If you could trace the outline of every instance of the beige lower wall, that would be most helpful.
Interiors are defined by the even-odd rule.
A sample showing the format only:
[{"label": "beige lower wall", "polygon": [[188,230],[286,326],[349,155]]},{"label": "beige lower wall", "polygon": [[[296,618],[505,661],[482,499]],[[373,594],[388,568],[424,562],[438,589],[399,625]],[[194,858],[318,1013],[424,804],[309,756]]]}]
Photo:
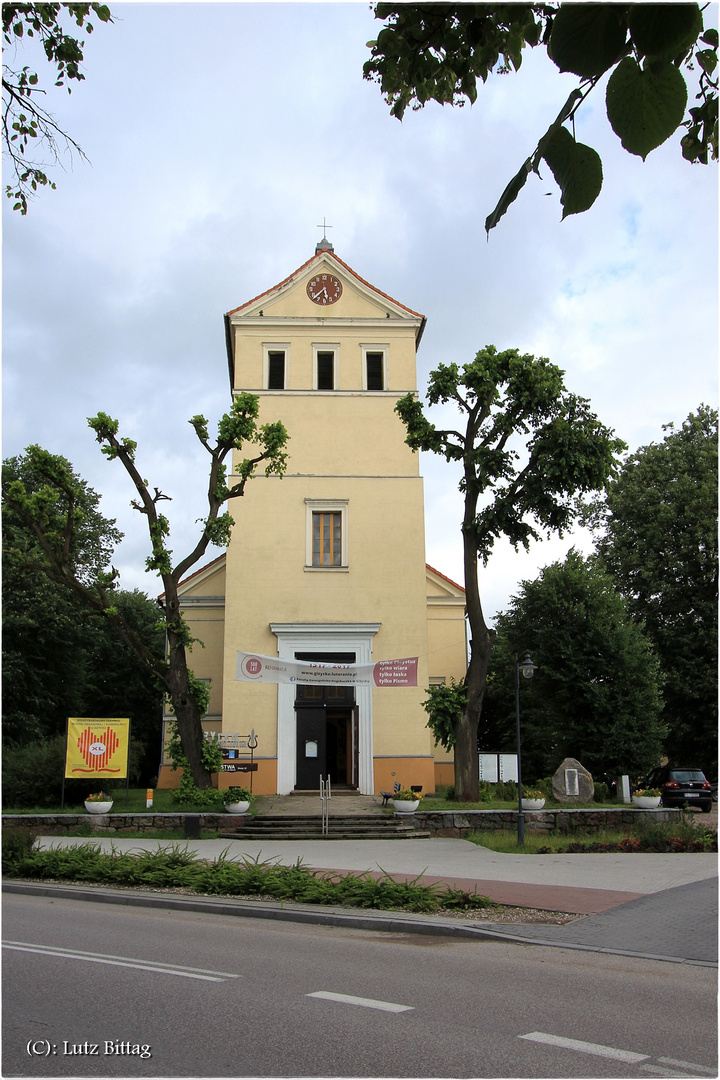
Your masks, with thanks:
[{"label": "beige lower wall", "polygon": [[399,782],[404,790],[412,785],[422,785],[423,794],[433,791],[435,786],[434,769],[434,763],[432,757],[420,757],[403,756],[399,757],[374,758],[374,791],[376,795],[384,791],[392,791],[394,783]]},{"label": "beige lower wall", "polygon": [[453,761],[440,763],[436,761],[434,764],[434,776],[436,786],[440,785],[445,786],[454,786],[455,778]]}]

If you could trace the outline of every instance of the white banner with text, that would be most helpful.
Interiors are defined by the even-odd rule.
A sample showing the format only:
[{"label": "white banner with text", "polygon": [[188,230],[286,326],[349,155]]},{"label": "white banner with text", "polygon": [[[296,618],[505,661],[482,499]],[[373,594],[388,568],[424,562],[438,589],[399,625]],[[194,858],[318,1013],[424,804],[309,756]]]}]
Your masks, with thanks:
[{"label": "white banner with text", "polygon": [[329,664],[269,657],[258,654],[237,651],[236,680],[249,682],[283,684],[289,683],[308,684],[320,684],[337,686],[354,685],[365,685],[378,687],[417,686],[417,657],[398,659],[362,664]]}]

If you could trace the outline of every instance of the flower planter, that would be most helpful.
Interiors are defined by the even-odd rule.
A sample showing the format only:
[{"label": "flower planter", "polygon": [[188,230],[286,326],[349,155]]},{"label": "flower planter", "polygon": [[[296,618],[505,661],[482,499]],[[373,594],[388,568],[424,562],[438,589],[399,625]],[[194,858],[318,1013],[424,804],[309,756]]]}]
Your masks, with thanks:
[{"label": "flower planter", "polygon": [[529,811],[539,811],[545,806],[545,799],[527,799],[523,798],[521,801],[522,809]]},{"label": "flower planter", "polygon": [[113,801],[100,802],[96,801],[85,801],[84,805],[87,811],[91,814],[95,814],[97,815],[109,813],[113,805]]},{"label": "flower planter", "polygon": [[411,800],[393,800],[393,804],[396,813],[407,814],[415,812],[419,805],[419,800],[409,801]]},{"label": "flower planter", "polygon": [[639,796],[633,795],[632,800],[634,805],[643,809],[653,809],[658,807],[662,797]]},{"label": "flower planter", "polygon": [[249,801],[240,801],[238,802],[225,804],[225,809],[228,813],[235,814],[243,814],[247,812],[250,805]]}]

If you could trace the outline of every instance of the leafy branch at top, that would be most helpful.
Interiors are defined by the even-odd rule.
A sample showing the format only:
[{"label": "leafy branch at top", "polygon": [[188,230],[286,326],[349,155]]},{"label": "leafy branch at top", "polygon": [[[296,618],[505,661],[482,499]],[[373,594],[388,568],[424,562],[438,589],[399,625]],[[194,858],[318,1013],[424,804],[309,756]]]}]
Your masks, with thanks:
[{"label": "leafy branch at top", "polygon": [[[41,96],[47,92],[40,87],[38,74],[27,65],[17,69],[3,62],[3,83],[2,126],[3,148],[12,165],[14,181],[6,185],[6,196],[16,200],[12,209],[27,214],[28,200],[42,186],[56,187],[45,171],[47,165],[40,158],[40,149],[56,163],[60,160],[59,146],[86,158],[79,144],[59,127],[52,116],[41,103]],[[89,34],[94,30],[90,15],[104,23],[113,21],[108,7],[101,3],[75,4],[55,4],[7,3],[2,6],[4,58],[26,38],[37,39],[41,44],[48,62],[55,67],[55,87],[64,87],[71,93],[70,81],[83,81],[85,77],[80,66],[83,61],[85,42],[64,31],[60,23],[61,14],[66,13]]]},{"label": "leafy branch at top", "polygon": [[[688,161],[706,164],[718,156],[717,30],[704,28],[702,11],[697,3],[663,4],[547,3],[523,4],[377,4],[375,16],[387,24],[369,45],[372,57],[364,65],[364,78],[378,82],[394,116],[401,120],[408,105],[417,110],[431,100],[452,105],[476,102],[478,80],[520,69],[524,47],[544,46],[559,71],[576,74],[581,81],[507,187],[484,225],[489,235],[518,195],[531,172],[538,174],[542,161],[549,167],[560,189],[563,218],[589,209],[599,194],[603,182],[602,161],[595,150],[575,140],[574,119],[577,110],[602,77],[610,71],[606,94],[607,117],[626,151],[644,158],[683,125],[682,154]],[[688,86],[682,70],[699,73],[697,103],[687,114]]]}]

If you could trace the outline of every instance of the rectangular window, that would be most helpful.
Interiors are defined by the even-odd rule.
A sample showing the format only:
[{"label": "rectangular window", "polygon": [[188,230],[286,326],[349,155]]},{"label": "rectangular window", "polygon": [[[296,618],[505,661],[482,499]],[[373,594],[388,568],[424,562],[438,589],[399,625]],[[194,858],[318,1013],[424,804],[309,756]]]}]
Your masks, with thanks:
[{"label": "rectangular window", "polygon": [[342,512],[313,512],[312,518],[313,528],[312,565],[318,567],[340,566],[342,558]]},{"label": "rectangular window", "polygon": [[271,390],[281,390],[285,388],[285,351],[268,351],[268,371],[267,388]]},{"label": "rectangular window", "polygon": [[325,352],[317,351],[317,390],[334,390],[334,366],[335,356],[334,352]]},{"label": "rectangular window", "polygon": [[305,498],[306,518],[305,571],[348,572],[348,499],[336,499],[332,500]]},{"label": "rectangular window", "polygon": [[384,354],[380,352],[366,352],[366,389],[369,391],[380,391],[384,390]]}]

